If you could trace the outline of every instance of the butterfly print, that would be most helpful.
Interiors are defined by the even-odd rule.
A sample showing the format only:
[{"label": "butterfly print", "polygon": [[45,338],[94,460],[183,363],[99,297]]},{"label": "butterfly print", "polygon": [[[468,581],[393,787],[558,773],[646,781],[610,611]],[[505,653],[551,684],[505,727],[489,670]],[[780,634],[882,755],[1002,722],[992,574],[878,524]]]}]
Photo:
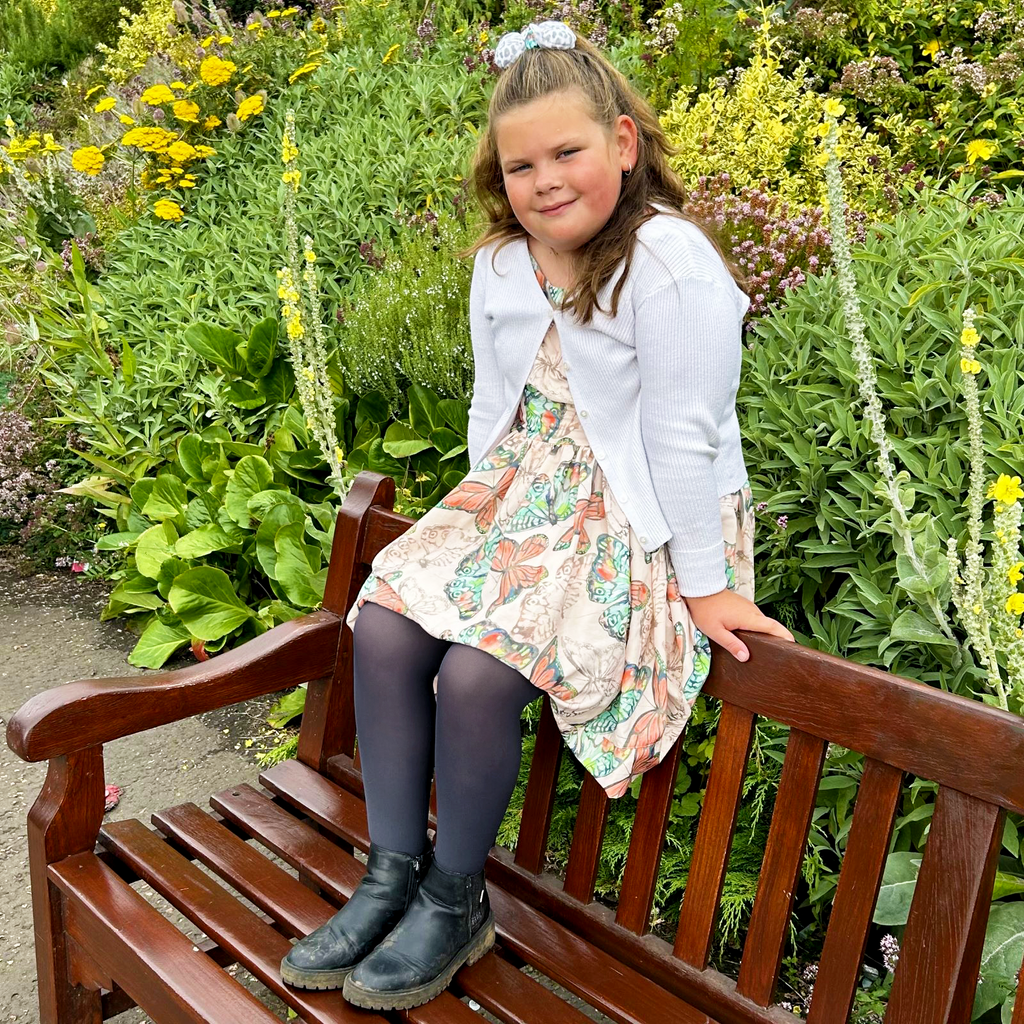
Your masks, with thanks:
[{"label": "butterfly print", "polygon": [[499,595],[486,611],[489,617],[498,606],[510,603],[516,599],[525,588],[534,586],[547,577],[548,569],[543,566],[528,566],[524,564],[527,560],[537,557],[547,548],[547,537],[543,534],[537,534],[519,543],[507,537],[500,540],[494,552],[490,567],[492,571],[500,574]]},{"label": "butterfly print", "polygon": [[438,503],[440,508],[465,511],[474,514],[477,531],[485,534],[494,523],[495,515],[503,497],[507,492],[516,475],[516,467],[509,467],[495,484],[488,484],[466,478]]},{"label": "butterfly print", "polygon": [[482,592],[489,570],[489,564],[494,550],[498,543],[497,539],[489,538],[463,558],[456,569],[456,575],[445,584],[444,591],[451,602],[457,608],[460,619],[470,618],[478,612],[482,605]]},{"label": "butterfly print", "polygon": [[523,671],[528,664],[536,658],[537,650],[532,645],[516,643],[504,629],[485,621],[466,628],[458,635],[458,642],[486,651],[512,667]]},{"label": "butterfly print", "polygon": [[599,617],[600,624],[612,636],[620,640],[624,640],[630,612],[639,608],[650,598],[650,590],[644,582],[630,582],[629,549],[620,539],[603,533],[597,540],[597,554],[587,582],[588,592],[592,600],[611,606]]},{"label": "butterfly print", "polygon": [[577,691],[571,686],[565,683],[564,674],[558,661],[557,652],[558,638],[556,634],[541,653],[531,672],[530,681],[535,685],[559,700],[568,701],[577,695]]},{"label": "butterfly print", "polygon": [[553,481],[543,474],[535,479],[528,490],[524,504],[514,514],[509,521],[508,527],[510,531],[516,531],[556,525],[573,514],[578,489],[589,473],[589,467],[582,463],[573,461],[559,467],[555,472]]},{"label": "butterfly print", "polygon": [[590,520],[602,521],[606,516],[603,493],[597,492],[591,494],[588,498],[577,501],[571,527],[559,539],[554,545],[553,550],[562,550],[570,546],[573,536],[579,536],[576,553],[583,554],[590,550],[591,542],[585,527],[585,520]]}]

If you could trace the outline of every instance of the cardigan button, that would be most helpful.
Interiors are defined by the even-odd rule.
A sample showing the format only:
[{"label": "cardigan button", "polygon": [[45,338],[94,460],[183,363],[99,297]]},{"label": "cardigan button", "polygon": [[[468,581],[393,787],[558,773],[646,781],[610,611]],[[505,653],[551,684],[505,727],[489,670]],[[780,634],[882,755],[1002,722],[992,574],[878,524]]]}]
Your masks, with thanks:
[{"label": "cardigan button", "polygon": [[646,536],[640,536],[638,539],[641,544],[645,544],[649,541],[648,540]]},{"label": "cardigan button", "polygon": [[583,409],[579,410],[579,414],[581,418],[585,418],[589,415],[587,410]]},{"label": "cardigan button", "polygon": [[564,363],[564,371],[567,373],[571,371],[571,367],[568,363]]}]

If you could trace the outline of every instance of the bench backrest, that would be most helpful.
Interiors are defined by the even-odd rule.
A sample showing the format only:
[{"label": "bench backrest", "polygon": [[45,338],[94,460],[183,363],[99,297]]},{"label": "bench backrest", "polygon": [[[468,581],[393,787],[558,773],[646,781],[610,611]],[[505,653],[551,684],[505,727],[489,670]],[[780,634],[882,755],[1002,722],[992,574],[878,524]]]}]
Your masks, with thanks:
[{"label": "bench backrest", "polygon": [[[888,1024],[969,1024],[1006,810],[1024,814],[1024,719],[891,674],[765,635],[744,632],[752,659],[743,665],[716,645],[705,693],[721,701],[721,714],[706,792],[674,945],[646,935],[682,745],[643,778],[617,909],[613,912],[591,900],[610,801],[591,776],[584,780],[564,885],[542,874],[563,743],[550,713],[541,717],[515,857],[492,856],[487,872],[496,882],[700,1008],[721,1024],[779,1024],[794,1017],[772,1005],[827,745],[832,742],[866,756],[807,1021],[811,1024],[837,1024],[848,1019],[906,772],[938,784],[939,789],[885,1019]],[[706,969],[757,716],[784,723],[791,731],[737,981]],[[373,556],[414,522],[393,512],[394,482],[380,474],[361,472],[339,514],[324,608],[344,616],[365,579]],[[354,745],[350,630],[345,628],[333,677],[310,684],[298,756],[320,771],[334,754],[352,754]],[[1024,985],[1020,986],[1013,1023],[1024,1024]]]}]

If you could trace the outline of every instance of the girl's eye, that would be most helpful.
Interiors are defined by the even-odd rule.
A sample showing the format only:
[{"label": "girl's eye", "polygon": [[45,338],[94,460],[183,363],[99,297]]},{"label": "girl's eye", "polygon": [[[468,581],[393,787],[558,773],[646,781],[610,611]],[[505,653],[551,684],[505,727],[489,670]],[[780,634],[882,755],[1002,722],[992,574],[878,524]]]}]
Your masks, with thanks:
[{"label": "girl's eye", "polygon": [[[578,152],[578,148],[574,148],[563,151],[559,155]],[[511,173],[516,173],[528,165],[524,164],[512,169]]]}]

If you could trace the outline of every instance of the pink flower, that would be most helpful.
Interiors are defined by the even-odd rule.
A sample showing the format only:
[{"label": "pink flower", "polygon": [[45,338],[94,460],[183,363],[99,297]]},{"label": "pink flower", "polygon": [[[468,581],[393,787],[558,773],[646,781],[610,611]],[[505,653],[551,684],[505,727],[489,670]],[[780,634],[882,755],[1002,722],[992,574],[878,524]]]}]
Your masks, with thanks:
[{"label": "pink flower", "polygon": [[86,571],[90,567],[90,563],[86,562],[87,563],[76,561],[71,564],[71,571],[78,573]]}]

